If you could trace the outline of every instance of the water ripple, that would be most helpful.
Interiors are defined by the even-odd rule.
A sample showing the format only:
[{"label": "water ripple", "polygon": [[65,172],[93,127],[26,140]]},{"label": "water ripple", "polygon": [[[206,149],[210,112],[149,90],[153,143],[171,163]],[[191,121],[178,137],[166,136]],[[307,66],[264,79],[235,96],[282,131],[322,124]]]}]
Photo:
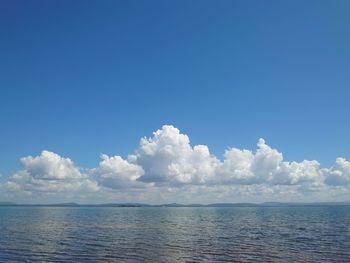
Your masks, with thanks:
[{"label": "water ripple", "polygon": [[272,262],[350,262],[350,207],[308,207],[196,208],[93,208],[84,207],[66,208],[52,207],[0,207],[0,262],[31,262],[35,261],[56,262],[138,262],[142,261],[159,262],[253,262],[257,261]]}]

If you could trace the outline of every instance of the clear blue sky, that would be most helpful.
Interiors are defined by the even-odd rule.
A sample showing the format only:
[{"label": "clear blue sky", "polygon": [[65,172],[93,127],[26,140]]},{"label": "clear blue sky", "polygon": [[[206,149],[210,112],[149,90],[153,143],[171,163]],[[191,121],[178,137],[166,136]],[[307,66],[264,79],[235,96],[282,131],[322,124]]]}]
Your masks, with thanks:
[{"label": "clear blue sky", "polygon": [[192,144],[206,144],[218,157],[229,146],[254,149],[258,138],[262,137],[272,146],[282,151],[286,160],[316,159],[326,166],[331,165],[338,155],[350,159],[350,1],[129,1],[8,1],[0,2],[0,171],[5,177],[20,168],[19,158],[28,155],[38,155],[43,148],[71,158],[81,167],[95,167],[100,153],[127,155],[137,147],[140,137],[149,135],[164,124],[172,124],[190,136]]}]

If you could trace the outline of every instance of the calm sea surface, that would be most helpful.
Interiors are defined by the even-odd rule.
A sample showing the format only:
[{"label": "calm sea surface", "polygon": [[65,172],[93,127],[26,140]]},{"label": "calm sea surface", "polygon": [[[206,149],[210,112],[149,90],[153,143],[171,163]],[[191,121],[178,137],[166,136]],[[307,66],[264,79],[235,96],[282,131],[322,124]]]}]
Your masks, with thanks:
[{"label": "calm sea surface", "polygon": [[325,206],[320,207],[214,208],[115,208],[71,207],[64,208],[54,207],[0,207],[0,262],[31,262],[35,261],[54,262],[138,262],[142,261],[153,262],[277,262],[350,262],[350,206]]}]

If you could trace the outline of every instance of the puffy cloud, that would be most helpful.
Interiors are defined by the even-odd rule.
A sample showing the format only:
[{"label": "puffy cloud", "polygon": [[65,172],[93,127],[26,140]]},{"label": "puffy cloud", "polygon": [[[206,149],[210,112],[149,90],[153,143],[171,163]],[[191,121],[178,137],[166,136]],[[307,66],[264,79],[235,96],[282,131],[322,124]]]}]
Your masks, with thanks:
[{"label": "puffy cloud", "polygon": [[259,139],[257,146],[259,146],[255,154],[247,150],[241,150],[234,148],[227,150],[224,155],[225,158],[219,170],[218,175],[222,176],[221,180],[225,183],[240,184],[247,184],[245,185],[256,184],[285,185],[294,185],[319,181],[321,178],[319,170],[319,163],[316,161],[309,161],[305,160],[299,163],[297,162],[289,162],[283,161],[283,154],[267,145],[263,139]]},{"label": "puffy cloud", "polygon": [[253,184],[258,182],[256,175],[252,171],[252,164],[254,160],[254,155],[251,151],[245,150],[241,150],[234,148],[225,151],[224,156],[224,160],[220,167],[218,171],[218,175],[220,176],[222,183],[243,184]]},{"label": "puffy cloud", "polygon": [[50,193],[87,191],[97,191],[99,188],[96,182],[89,179],[86,175],[81,173],[80,171],[69,158],[64,158],[52,152],[47,151],[43,151],[40,155],[35,157],[29,156],[20,159],[24,169],[17,172],[11,176],[9,182],[5,185],[8,190],[14,189],[26,192],[32,192],[41,193],[46,192]]},{"label": "puffy cloud", "polygon": [[330,196],[334,200],[348,195],[350,190],[350,163],[343,158],[338,158],[334,166],[330,168],[321,168],[320,163],[315,160],[304,160],[300,162],[284,160],[282,153],[266,144],[263,138],[258,140],[256,151],[233,148],[229,148],[224,152],[222,160],[211,154],[207,145],[191,145],[189,137],[170,125],[165,125],[160,129],[155,131],[151,137],[145,137],[140,140],[139,147],[126,160],[119,156],[113,156],[101,155],[101,160],[97,168],[81,170],[69,159],[52,152],[46,151],[35,157],[30,156],[21,158],[23,169],[10,176],[8,181],[0,184],[0,195],[11,193],[23,193],[29,196],[36,195],[47,195],[60,194],[67,197],[71,196],[75,198],[84,195],[102,200],[147,201],[157,202],[161,200],[190,202],[231,201],[278,200],[311,200],[312,196],[320,200],[325,196]]},{"label": "puffy cloud", "polygon": [[336,186],[346,185],[350,185],[350,162],[343,158],[337,158],[334,166],[329,169],[322,169],[322,173],[324,174],[326,184]]},{"label": "puffy cloud", "polygon": [[170,125],[165,125],[154,133],[152,137],[141,139],[139,147],[134,155],[129,155],[129,161],[143,168],[144,174],[137,179],[142,182],[152,182],[158,185],[181,186],[190,184],[195,185],[205,185],[209,186],[218,185],[234,184],[243,185],[263,184],[274,185],[301,185],[301,184],[312,185],[319,184],[322,180],[322,176],[320,172],[320,164],[316,161],[288,162],[283,160],[283,154],[267,145],[264,139],[259,139],[256,152],[231,148],[225,151],[223,161],[220,160],[210,153],[208,147],[204,145],[196,145],[192,147],[188,136],[180,133],[178,129]]},{"label": "puffy cloud", "polygon": [[97,182],[103,186],[115,189],[122,188],[134,187],[141,186],[137,179],[144,174],[142,167],[128,162],[128,161],[123,159],[119,156],[110,157],[104,154],[101,157],[101,161],[98,168],[94,168],[89,172],[96,178]]},{"label": "puffy cloud", "polygon": [[176,185],[187,184],[203,184],[211,180],[215,174],[215,170],[219,163],[215,156],[211,155],[207,146],[199,145],[192,147],[188,136],[180,133],[178,129],[170,125],[165,125],[160,129],[153,133],[153,137],[141,139],[139,148],[134,156],[131,156],[134,162],[143,167],[145,173],[139,179],[139,181],[146,182],[154,182],[160,184],[168,183]]},{"label": "puffy cloud", "polygon": [[138,149],[132,157],[133,162],[144,168],[145,173],[138,180],[145,182],[153,182],[163,185],[165,184],[174,185],[197,184],[202,185],[235,184],[246,185],[259,184],[282,185],[294,185],[319,181],[321,177],[319,170],[319,163],[315,161],[289,162],[283,161],[283,154],[272,148],[265,143],[264,139],[259,139],[257,144],[258,150],[254,153],[251,151],[232,148],[225,151],[223,161],[221,161],[211,154],[207,146],[201,145],[191,146],[188,136],[180,133],[178,129],[169,125],[165,125],[161,129],[154,132],[152,137],[148,138],[142,138]]},{"label": "puffy cloud", "polygon": [[289,162],[283,161],[283,155],[275,149],[273,149],[265,143],[264,139],[259,139],[258,148],[255,154],[247,150],[241,150],[234,148],[227,150],[224,155],[225,159],[219,169],[218,174],[222,177],[221,179],[224,183],[239,184],[247,184],[245,185],[256,184],[285,185],[295,185],[320,180],[319,163],[315,161]]},{"label": "puffy cloud", "polygon": [[78,179],[84,177],[79,170],[69,158],[63,158],[57,154],[43,150],[40,156],[34,157],[30,156],[21,158],[21,162],[29,175],[36,179],[58,180],[73,179]]},{"label": "puffy cloud", "polygon": [[320,173],[320,163],[314,160],[311,161],[305,160],[301,162],[281,162],[274,176],[271,180],[272,184],[289,185],[294,185],[313,182],[317,184],[322,180]]},{"label": "puffy cloud", "polygon": [[266,144],[264,139],[260,138],[257,144],[258,148],[258,149],[253,160],[252,167],[252,171],[257,177],[262,179],[264,181],[271,181],[273,177],[276,173],[278,170],[281,163],[282,163],[283,157],[282,153],[279,153],[276,149],[272,149],[271,147]]},{"label": "puffy cloud", "polygon": [[182,133],[176,128],[170,125],[165,125],[154,133],[152,137],[141,139],[139,147],[134,155],[129,156],[129,162],[143,168],[144,173],[136,180],[147,183],[152,182],[164,186],[204,185],[208,186],[221,185],[286,185],[302,185],[304,189],[309,188],[316,188],[323,184],[324,177],[319,162],[313,160],[306,160],[299,162],[291,161],[293,162],[284,161],[283,154],[267,145],[264,139],[259,139],[256,152],[243,149],[231,148],[225,151],[223,160],[220,160],[211,154],[207,146],[203,145],[196,145],[192,147],[188,136]]}]

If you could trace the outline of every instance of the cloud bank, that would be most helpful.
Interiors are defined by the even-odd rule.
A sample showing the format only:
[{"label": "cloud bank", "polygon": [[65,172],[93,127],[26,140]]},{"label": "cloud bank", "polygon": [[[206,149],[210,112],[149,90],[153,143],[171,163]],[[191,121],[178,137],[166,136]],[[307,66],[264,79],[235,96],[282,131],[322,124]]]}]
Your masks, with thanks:
[{"label": "cloud bank", "polygon": [[98,167],[89,169],[83,169],[76,166],[73,161],[50,151],[44,151],[36,157],[29,156],[21,158],[22,169],[9,177],[8,181],[0,185],[0,198],[11,199],[32,198],[32,200],[44,200],[48,197],[57,198],[64,200],[86,200],[90,202],[111,200],[116,201],[131,201],[166,202],[170,201],[193,202],[227,201],[232,202],[240,201],[285,200],[336,200],[340,198],[344,199],[350,196],[350,162],[343,158],[337,158],[334,165],[328,168],[322,168],[319,162],[315,160],[305,160],[301,162],[289,161],[284,160],[282,153],[271,147],[263,139],[259,139],[255,151],[233,148],[228,148],[220,159],[211,153],[206,145],[191,145],[189,137],[170,125],[165,125],[160,129],[154,132],[152,136],[141,138],[138,148],[124,160],[121,156],[109,156],[102,154]]}]

